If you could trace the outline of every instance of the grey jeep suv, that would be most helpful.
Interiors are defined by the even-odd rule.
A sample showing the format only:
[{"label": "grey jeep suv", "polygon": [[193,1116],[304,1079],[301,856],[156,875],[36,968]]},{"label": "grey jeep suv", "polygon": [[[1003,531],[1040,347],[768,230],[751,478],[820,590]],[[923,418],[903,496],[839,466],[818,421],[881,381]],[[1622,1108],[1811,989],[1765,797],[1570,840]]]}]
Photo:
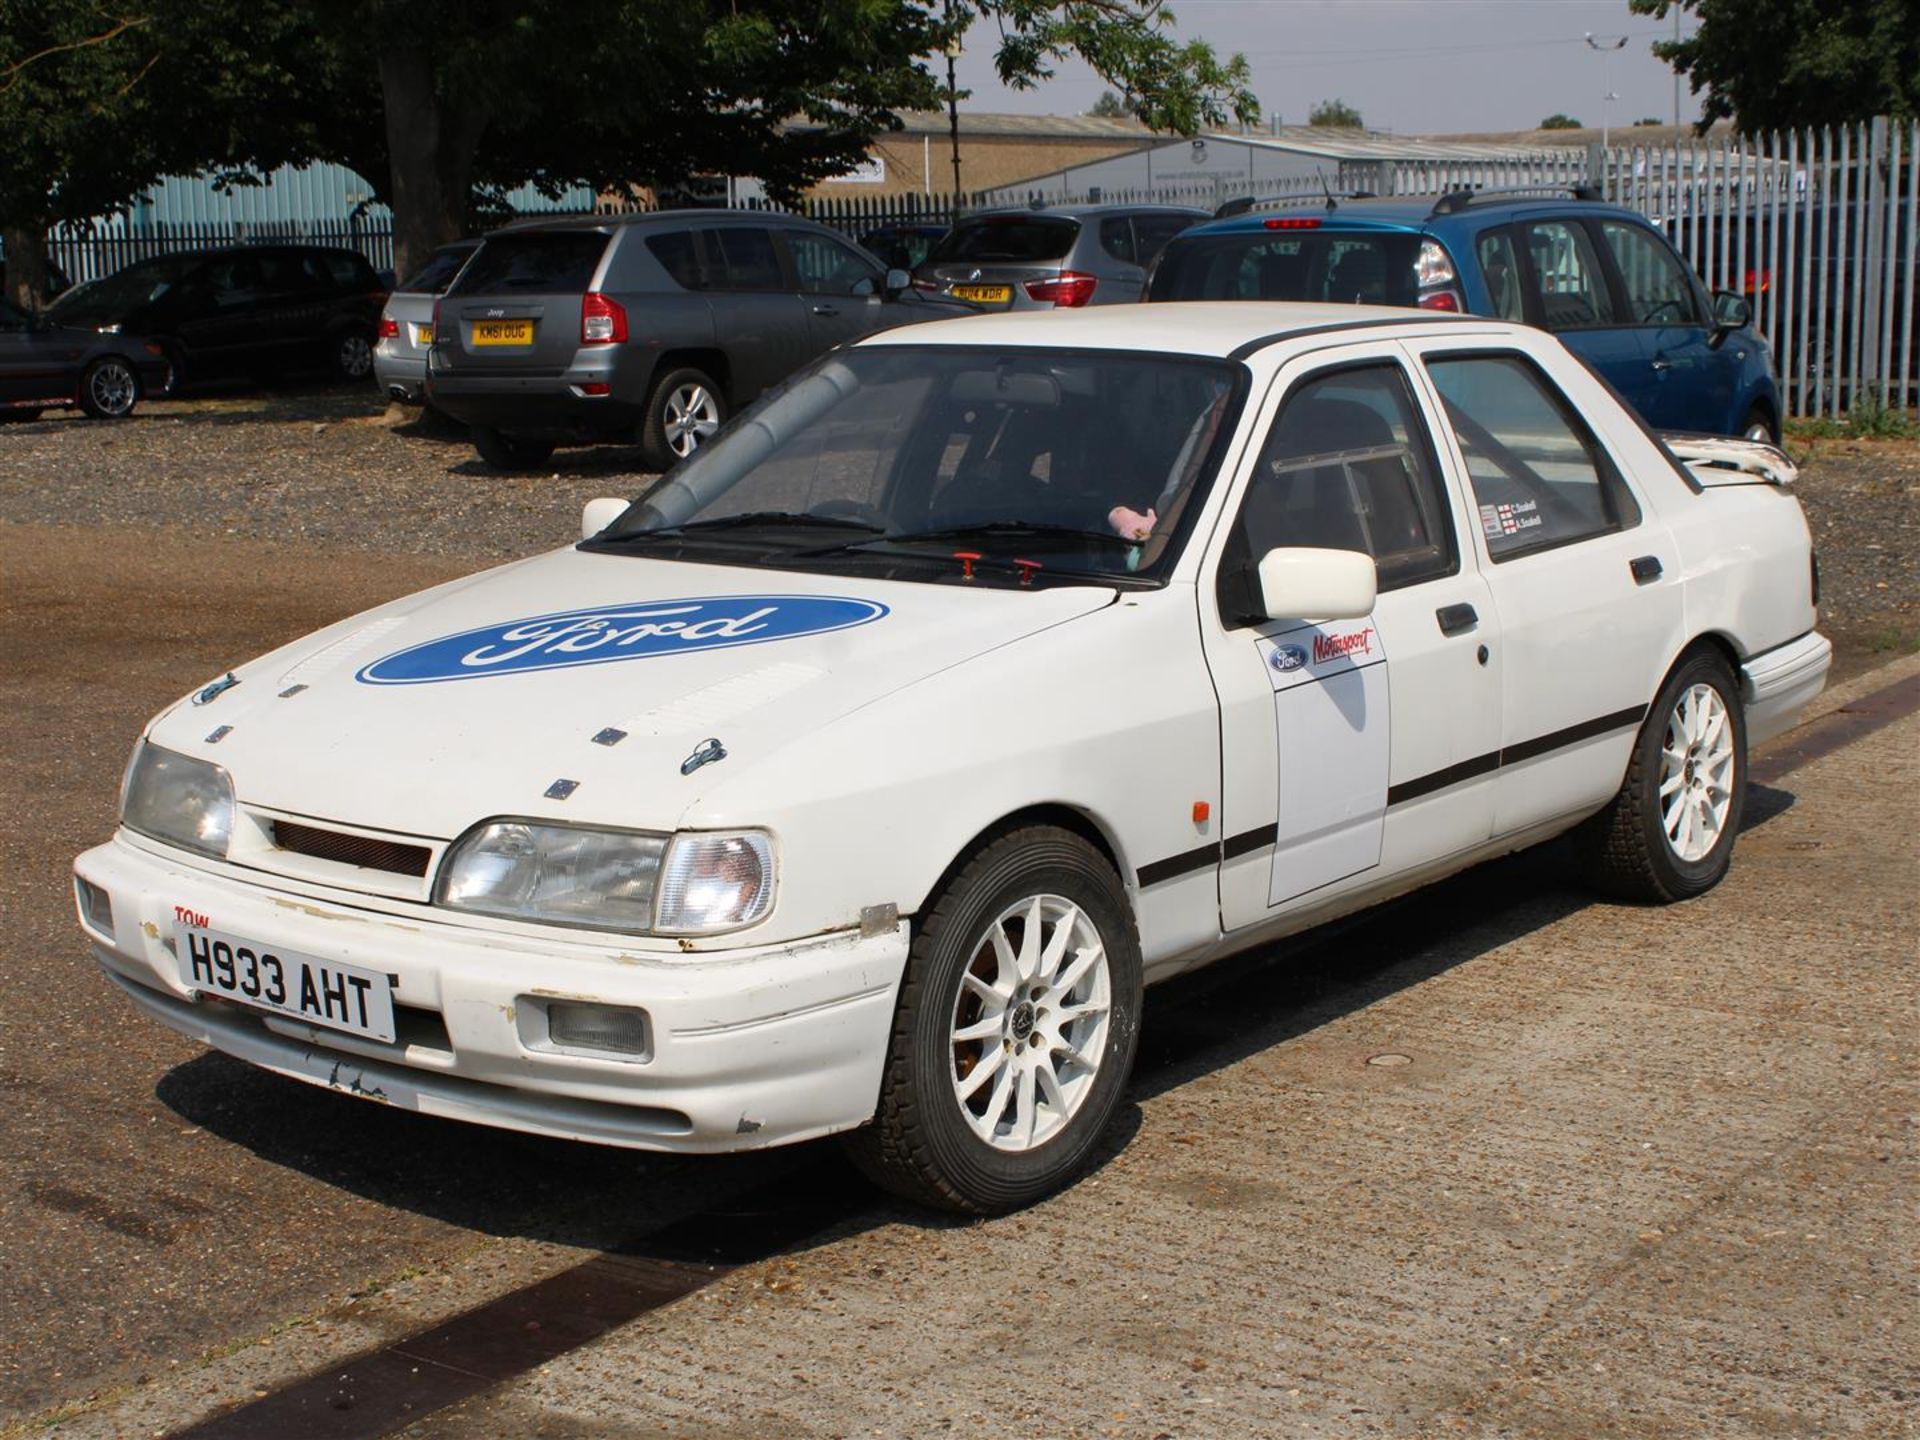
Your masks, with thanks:
[{"label": "grey jeep suv", "polygon": [[498,469],[540,466],[559,443],[639,443],[648,466],[662,471],[697,448],[730,414],[819,353],[879,329],[962,313],[964,308],[913,295],[904,272],[886,272],[874,258],[828,228],[790,216],[761,212],[686,210],[520,222],[490,234],[435,308],[425,394],[431,405],[468,425],[481,458]]}]

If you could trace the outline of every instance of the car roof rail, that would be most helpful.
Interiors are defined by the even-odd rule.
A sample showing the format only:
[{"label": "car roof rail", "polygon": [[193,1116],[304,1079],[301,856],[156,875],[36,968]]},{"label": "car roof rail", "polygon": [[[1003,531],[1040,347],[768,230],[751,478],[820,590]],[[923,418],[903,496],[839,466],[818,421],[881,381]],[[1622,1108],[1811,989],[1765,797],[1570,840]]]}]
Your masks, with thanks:
[{"label": "car roof rail", "polygon": [[1602,201],[1604,196],[1599,186],[1587,183],[1569,183],[1503,187],[1495,189],[1460,189],[1445,193],[1436,201],[1429,215],[1438,216],[1454,214],[1475,203],[1490,203],[1515,197],[1536,196],[1562,196],[1583,201]]}]

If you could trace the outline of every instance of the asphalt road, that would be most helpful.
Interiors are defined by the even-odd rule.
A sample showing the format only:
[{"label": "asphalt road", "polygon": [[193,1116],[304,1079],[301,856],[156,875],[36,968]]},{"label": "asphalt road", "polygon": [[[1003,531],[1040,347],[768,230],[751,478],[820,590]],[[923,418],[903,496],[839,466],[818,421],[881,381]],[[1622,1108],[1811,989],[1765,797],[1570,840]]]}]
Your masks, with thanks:
[{"label": "asphalt road", "polygon": [[149,1435],[186,1424],[609,1249],[634,1249],[679,1216],[720,1215],[786,1183],[825,1192],[824,1232],[524,1376],[417,1422],[413,1435],[920,1435],[943,1431],[1122,1436],[1897,1436],[1911,1433],[1920,1384],[1915,921],[1920,835],[1920,720],[1907,719],[1756,792],[1732,877],[1708,898],[1668,911],[1595,904],[1545,852],[1485,867],[1315,947],[1154,996],[1122,1148],[1092,1178],[1029,1214],[953,1226],[876,1202],[848,1181],[828,1147],[696,1164],[512,1137],[351,1102],[248,1070],[139,1020],[96,976],[70,915],[68,858],[108,832],[126,747],[148,713],[239,657],[461,568],[447,561],[330,555],[242,540],[0,524],[0,708],[7,736],[0,880],[8,936],[0,958],[0,1143],[9,1159],[0,1216],[0,1428],[63,1435]]}]

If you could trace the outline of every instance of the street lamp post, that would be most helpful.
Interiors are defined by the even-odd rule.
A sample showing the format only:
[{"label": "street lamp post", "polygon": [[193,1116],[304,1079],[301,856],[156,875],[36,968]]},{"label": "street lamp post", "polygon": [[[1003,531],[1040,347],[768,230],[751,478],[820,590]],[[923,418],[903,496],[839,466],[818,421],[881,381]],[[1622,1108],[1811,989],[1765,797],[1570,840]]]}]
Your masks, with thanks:
[{"label": "street lamp post", "polygon": [[1623,48],[1628,42],[1629,36],[1599,37],[1590,32],[1585,34],[1585,41],[1588,46],[1602,55],[1603,65],[1602,126],[1603,132],[1602,145],[1603,151],[1610,143],[1609,110],[1610,101],[1619,98],[1610,88],[1610,54]]}]

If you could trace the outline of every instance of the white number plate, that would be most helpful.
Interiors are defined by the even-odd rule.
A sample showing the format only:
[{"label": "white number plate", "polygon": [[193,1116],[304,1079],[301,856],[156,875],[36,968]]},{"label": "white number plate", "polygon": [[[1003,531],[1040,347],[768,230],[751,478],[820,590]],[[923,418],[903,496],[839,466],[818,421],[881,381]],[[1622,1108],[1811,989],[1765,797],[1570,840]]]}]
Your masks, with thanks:
[{"label": "white number plate", "polygon": [[387,1042],[396,1037],[390,979],[387,975],[266,945],[177,918],[174,927],[177,963],[183,983],[194,990],[315,1025]]}]

